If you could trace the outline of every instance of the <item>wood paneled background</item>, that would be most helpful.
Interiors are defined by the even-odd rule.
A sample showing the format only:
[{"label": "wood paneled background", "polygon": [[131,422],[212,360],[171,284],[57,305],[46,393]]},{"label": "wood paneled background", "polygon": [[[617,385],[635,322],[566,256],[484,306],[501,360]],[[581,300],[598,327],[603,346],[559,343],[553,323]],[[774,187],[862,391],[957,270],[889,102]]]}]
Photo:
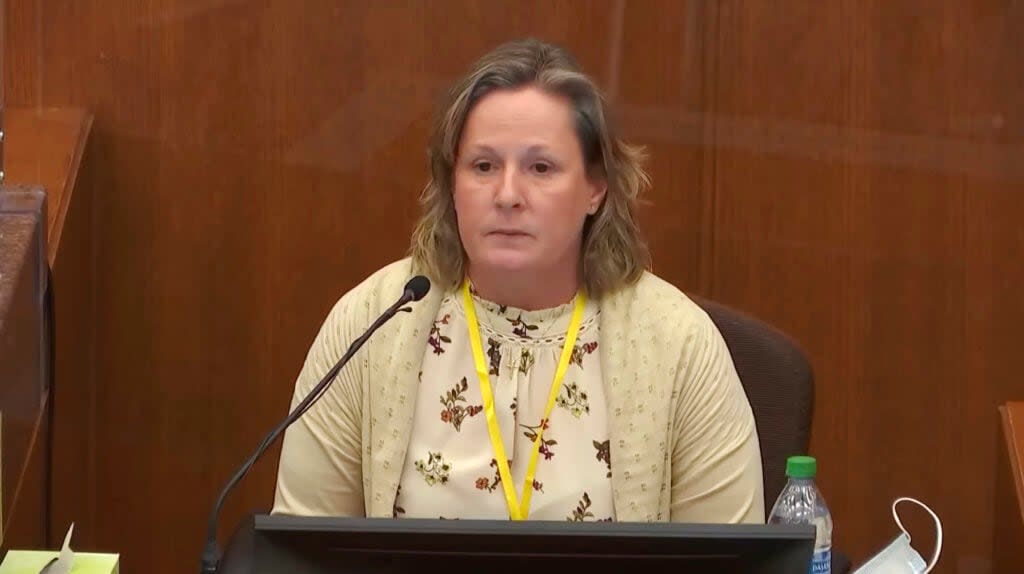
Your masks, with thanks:
[{"label": "wood paneled background", "polygon": [[[404,254],[426,173],[425,137],[436,98],[478,55],[503,40],[532,34],[569,46],[608,93],[631,139],[648,146],[655,185],[642,215],[658,273],[685,289],[752,312],[794,335],[811,357],[819,381],[812,446],[836,524],[835,545],[860,561],[896,536],[887,505],[898,495],[916,496],[933,506],[945,522],[946,541],[939,573],[990,573],[998,402],[1024,397],[1019,367],[1024,281],[1024,4],[1010,0],[833,0],[825,2],[599,1],[391,2],[179,0],[26,0],[6,5],[5,99],[10,106],[84,105],[96,114],[81,184],[90,187],[96,276],[95,372],[57,382],[57,391],[84,401],[78,434],[60,433],[53,448],[71,458],[54,460],[54,543],[74,519],[77,548],[121,551],[125,569],[175,573],[196,567],[210,503],[223,482],[286,409],[302,358],[323,317],[336,298],[377,267]],[[270,505],[277,455],[275,447],[232,498],[222,519],[225,535],[243,511]],[[915,545],[927,556],[932,539],[922,513],[908,507]]]}]

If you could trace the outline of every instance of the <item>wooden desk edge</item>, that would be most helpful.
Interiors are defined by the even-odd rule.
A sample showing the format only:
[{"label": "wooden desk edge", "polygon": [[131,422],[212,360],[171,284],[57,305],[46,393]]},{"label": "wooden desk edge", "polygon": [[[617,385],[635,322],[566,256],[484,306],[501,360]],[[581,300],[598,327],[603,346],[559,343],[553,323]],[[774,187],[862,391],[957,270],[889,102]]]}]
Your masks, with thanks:
[{"label": "wooden desk edge", "polygon": [[1013,402],[998,406],[999,409],[1010,468],[1013,478],[1021,521],[1024,522],[1024,468],[1022,468],[1024,444],[1024,402]]},{"label": "wooden desk edge", "polygon": [[55,262],[66,217],[74,192],[87,140],[93,123],[94,115],[86,109],[76,109],[82,113],[82,118],[77,140],[67,168],[67,174],[59,203],[51,207],[57,211],[53,225],[48,234],[48,259],[51,267]]}]

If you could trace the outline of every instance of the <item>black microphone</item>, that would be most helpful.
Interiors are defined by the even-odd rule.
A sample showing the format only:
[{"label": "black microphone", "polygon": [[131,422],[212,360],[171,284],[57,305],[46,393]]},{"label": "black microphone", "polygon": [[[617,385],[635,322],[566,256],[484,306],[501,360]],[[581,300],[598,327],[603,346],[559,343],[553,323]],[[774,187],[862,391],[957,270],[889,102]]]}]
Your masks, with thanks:
[{"label": "black microphone", "polygon": [[408,281],[404,290],[404,294],[410,297],[410,301],[419,301],[426,295],[430,288],[430,283],[429,279],[421,275],[417,275]]},{"label": "black microphone", "polygon": [[304,414],[324,393],[341,369],[378,328],[400,311],[412,311],[402,307],[408,303],[421,300],[430,289],[430,281],[421,274],[409,280],[406,284],[401,298],[384,312],[364,333],[352,343],[346,352],[288,416],[269,433],[258,446],[255,451],[221,490],[209,518],[206,542],[201,559],[201,574],[215,574],[219,567],[222,554],[216,539],[219,514],[228,494],[244,477],[262,454],[284,430]]}]

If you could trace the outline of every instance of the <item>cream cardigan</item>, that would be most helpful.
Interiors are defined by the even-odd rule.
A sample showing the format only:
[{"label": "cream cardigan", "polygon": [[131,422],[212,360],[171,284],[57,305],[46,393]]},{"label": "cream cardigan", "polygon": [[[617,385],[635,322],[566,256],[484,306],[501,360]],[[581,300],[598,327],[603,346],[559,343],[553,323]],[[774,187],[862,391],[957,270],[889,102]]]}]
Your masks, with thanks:
[{"label": "cream cardigan", "polygon": [[[600,356],[607,400],[615,513],[618,521],[735,522],[765,522],[760,451],[752,412],[722,337],[704,311],[672,285],[647,272],[638,283],[606,296],[600,302]],[[436,284],[422,301],[410,304],[411,313],[400,313],[378,330],[340,373],[318,403],[288,429],[283,440],[273,512],[281,514],[391,517],[411,432],[418,378],[429,332],[444,295]],[[293,408],[376,318],[400,297],[405,283],[413,275],[410,259],[401,259],[377,271],[336,302],[312,344],[295,385]]]}]

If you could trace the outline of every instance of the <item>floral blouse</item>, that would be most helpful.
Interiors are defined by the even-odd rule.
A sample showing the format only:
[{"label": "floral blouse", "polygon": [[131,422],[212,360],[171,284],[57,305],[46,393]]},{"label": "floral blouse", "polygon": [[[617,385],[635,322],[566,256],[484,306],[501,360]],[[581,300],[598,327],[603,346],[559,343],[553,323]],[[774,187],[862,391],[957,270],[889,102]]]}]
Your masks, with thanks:
[{"label": "floral blouse", "polygon": [[[420,377],[413,428],[394,509],[394,517],[508,519],[509,511],[491,442],[460,292],[444,299],[432,327]],[[608,522],[614,518],[607,414],[599,360],[598,305],[588,299],[575,347],[540,447],[528,519]],[[490,380],[496,413],[517,499],[521,496],[533,443],[539,430],[573,310],[573,301],[551,309],[528,311],[487,302],[474,294],[474,304],[480,327],[481,342],[490,367]]]}]

